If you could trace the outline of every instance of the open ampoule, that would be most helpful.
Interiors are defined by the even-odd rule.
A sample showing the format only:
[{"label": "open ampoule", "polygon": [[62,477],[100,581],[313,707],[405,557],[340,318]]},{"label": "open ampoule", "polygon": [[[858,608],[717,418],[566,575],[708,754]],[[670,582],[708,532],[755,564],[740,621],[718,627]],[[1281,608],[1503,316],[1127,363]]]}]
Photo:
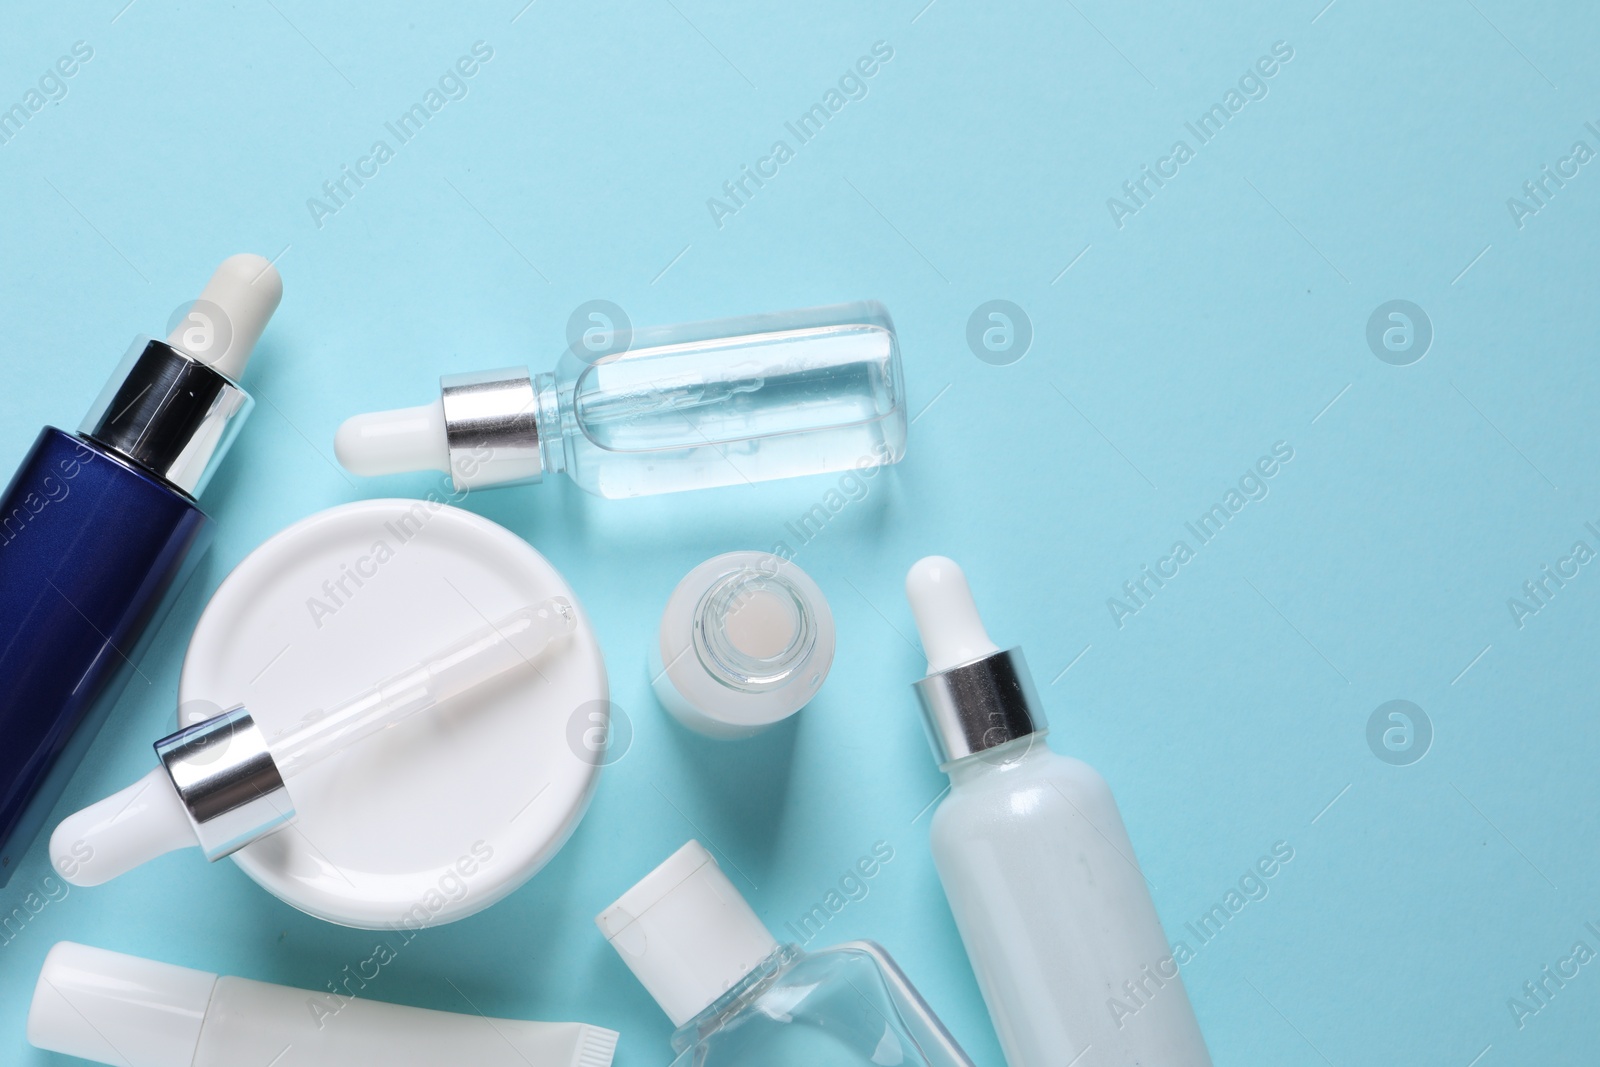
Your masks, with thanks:
[{"label": "open ampoule", "polygon": [[161,765],[136,783],[66,818],[51,836],[51,862],[73,885],[99,885],[176,848],[198,845],[213,862],[288,824],[296,814],[287,782],[309,768],[417,714],[461,696],[520,667],[531,666],[576,625],[576,609],[562,596],[520,609],[442,649],[325,712],[314,713],[269,740],[243,704],[172,734],[154,744]]}]

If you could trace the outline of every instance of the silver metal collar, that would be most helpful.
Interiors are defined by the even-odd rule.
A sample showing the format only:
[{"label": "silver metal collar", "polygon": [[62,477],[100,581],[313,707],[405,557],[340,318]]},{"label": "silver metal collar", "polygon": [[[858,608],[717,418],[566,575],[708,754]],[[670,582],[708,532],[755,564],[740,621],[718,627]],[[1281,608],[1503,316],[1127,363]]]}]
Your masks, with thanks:
[{"label": "silver metal collar", "polygon": [[926,677],[914,684],[923,712],[930,743],[941,765],[1045,730],[1048,724],[1021,649],[1014,647]]},{"label": "silver metal collar", "polygon": [[296,812],[265,738],[246,708],[241,705],[181,730],[155,743],[155,749],[182,802],[206,857],[213,862],[288,824]]},{"label": "silver metal collar", "polygon": [[543,471],[535,389],[526,366],[442,376],[440,383],[451,474],[455,488],[461,491],[485,487],[540,482]]},{"label": "silver metal collar", "polygon": [[200,495],[224,457],[253,406],[253,399],[238,384],[201,362],[162,341],[143,337],[135,342],[80,427],[82,434],[194,498]]}]

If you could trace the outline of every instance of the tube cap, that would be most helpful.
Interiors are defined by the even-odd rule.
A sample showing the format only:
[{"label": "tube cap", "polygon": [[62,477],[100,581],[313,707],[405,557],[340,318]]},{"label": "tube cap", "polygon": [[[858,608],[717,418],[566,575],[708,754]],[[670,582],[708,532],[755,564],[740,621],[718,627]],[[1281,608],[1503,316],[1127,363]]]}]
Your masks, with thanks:
[{"label": "tube cap", "polygon": [[35,990],[27,1025],[27,1039],[38,1048],[117,1067],[192,1067],[217,975],[63,941],[48,953]]},{"label": "tube cap", "polygon": [[1047,722],[1021,649],[1002,651],[988,637],[962,568],[947,557],[930,556],[916,562],[906,577],[906,590],[929,663],[929,675],[915,684],[931,746],[942,764],[1047,730]]},{"label": "tube cap", "polygon": [[750,973],[779,948],[779,944],[699,841],[687,843],[596,918],[597,926],[677,1027],[687,1023]]}]

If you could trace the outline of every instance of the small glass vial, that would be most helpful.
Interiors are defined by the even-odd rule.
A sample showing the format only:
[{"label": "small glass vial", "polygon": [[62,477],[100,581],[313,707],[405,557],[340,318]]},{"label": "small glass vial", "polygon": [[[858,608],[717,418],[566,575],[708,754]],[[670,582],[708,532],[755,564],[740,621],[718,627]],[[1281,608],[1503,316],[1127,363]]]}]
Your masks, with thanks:
[{"label": "small glass vial", "polygon": [[813,953],[778,943],[700,843],[691,841],[653,871],[596,919],[598,927],[678,1028],[670,1041],[678,1056],[670,1067],[974,1067],[969,1059],[886,952],[873,942],[855,941]]},{"label": "small glass vial", "polygon": [[565,350],[554,371],[536,375],[517,367],[443,377],[440,400],[418,407],[355,416],[341,425],[334,444],[340,462],[354,474],[374,475],[433,469],[449,472],[457,491],[541,481],[546,473],[565,473],[586,491],[614,499],[894,464],[903,457],[907,432],[905,393],[894,327],[883,304],[869,302],[613,333],[599,354],[576,343]]},{"label": "small glass vial", "polygon": [[819,587],[802,569],[780,557],[757,551],[738,551],[717,556],[697,566],[676,586],[663,615],[657,641],[651,644],[649,667],[652,686],[663,706],[683,725],[704,735],[722,739],[746,738],[794,714],[813,698],[830,670],[835,650],[835,628],[830,608]]}]

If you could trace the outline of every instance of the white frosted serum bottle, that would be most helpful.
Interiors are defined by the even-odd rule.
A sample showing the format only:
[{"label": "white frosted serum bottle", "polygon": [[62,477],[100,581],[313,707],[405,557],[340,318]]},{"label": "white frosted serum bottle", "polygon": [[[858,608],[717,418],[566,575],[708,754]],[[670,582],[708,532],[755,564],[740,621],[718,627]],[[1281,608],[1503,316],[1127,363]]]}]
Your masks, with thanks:
[{"label": "white frosted serum bottle", "polygon": [[1002,651],[987,637],[962,570],[946,557],[927,557],[912,567],[905,584],[929,662],[929,675],[916,685],[935,752],[952,786],[932,818],[931,851],[1009,1067],[1208,1067],[1212,1063],[1116,804],[1104,778],[1084,762],[1056,754],[1045,745],[1046,722],[1020,649]]}]

